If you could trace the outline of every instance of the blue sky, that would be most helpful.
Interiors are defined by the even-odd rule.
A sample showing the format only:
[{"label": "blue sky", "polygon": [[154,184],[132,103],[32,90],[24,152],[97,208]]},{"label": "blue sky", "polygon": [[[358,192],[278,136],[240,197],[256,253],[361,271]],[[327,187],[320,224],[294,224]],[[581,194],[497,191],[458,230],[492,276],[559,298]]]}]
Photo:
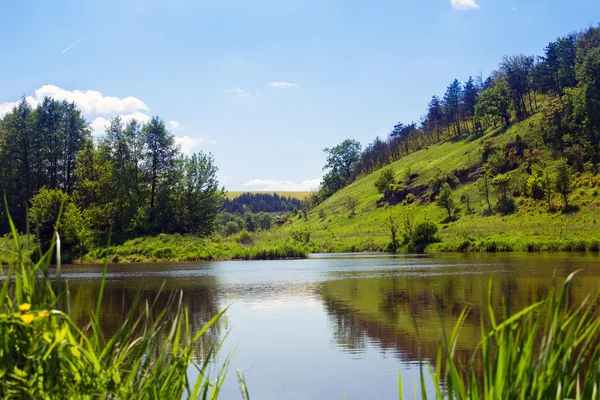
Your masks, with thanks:
[{"label": "blue sky", "polygon": [[420,1],[294,0],[242,0],[20,1],[1,1],[0,7],[0,116],[23,94],[34,102],[45,94],[76,101],[99,133],[107,119],[116,114],[143,119],[158,114],[168,123],[186,153],[200,150],[214,153],[221,182],[230,190],[302,190],[314,188],[321,177],[325,156],[322,150],[350,137],[366,145],[378,135],[385,136],[396,122],[418,121],[433,93],[440,95],[455,77],[464,82],[470,75],[489,74],[505,54],[540,54],[550,40],[588,26],[600,15],[600,2],[588,0],[424,0]]}]

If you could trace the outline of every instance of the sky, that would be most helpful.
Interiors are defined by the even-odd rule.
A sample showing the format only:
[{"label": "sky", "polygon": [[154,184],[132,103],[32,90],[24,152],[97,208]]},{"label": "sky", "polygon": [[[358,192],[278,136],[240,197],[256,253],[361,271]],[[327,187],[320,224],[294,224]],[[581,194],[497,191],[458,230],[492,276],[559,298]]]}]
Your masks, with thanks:
[{"label": "sky", "polygon": [[385,137],[397,122],[409,123],[420,120],[432,95],[442,95],[452,79],[466,80],[481,73],[485,77],[496,68],[503,55],[522,53],[540,55],[549,41],[598,22],[600,2],[595,0],[361,0],[189,0],[16,1],[0,0],[0,117],[23,95],[34,105],[45,96],[76,102],[90,123],[96,138],[102,135],[106,122],[116,114],[144,121],[155,115],[162,117],[186,155],[200,151],[213,153],[221,184],[229,190],[315,190],[319,184],[326,155],[323,150],[351,137],[367,146],[376,136]]}]

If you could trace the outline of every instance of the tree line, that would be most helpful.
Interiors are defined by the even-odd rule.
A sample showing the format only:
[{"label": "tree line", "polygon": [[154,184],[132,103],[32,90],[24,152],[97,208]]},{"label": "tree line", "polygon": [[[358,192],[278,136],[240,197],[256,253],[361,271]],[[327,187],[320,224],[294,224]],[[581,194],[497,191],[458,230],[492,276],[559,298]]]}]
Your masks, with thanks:
[{"label": "tree line", "polygon": [[[6,198],[7,205],[17,229],[26,232],[28,209],[34,230],[45,231],[55,223],[61,206],[63,210],[61,224],[76,220],[77,229],[71,233],[78,237],[84,231],[145,234],[168,233],[190,233],[206,235],[214,231],[216,216],[222,205],[225,190],[220,188],[216,176],[217,168],[212,155],[200,152],[189,157],[182,155],[173,135],[160,117],[153,117],[146,124],[133,120],[126,123],[118,116],[111,119],[103,136],[97,140],[92,139],[90,126],[74,103],[46,98],[34,108],[24,98],[0,120],[0,191]],[[0,234],[9,231],[6,215],[1,215]],[[76,236],[66,240],[78,241]]]},{"label": "tree line", "polygon": [[232,213],[237,212],[242,214],[246,211],[246,207],[250,209],[253,213],[266,212],[279,212],[294,211],[301,208],[301,201],[295,198],[277,195],[277,193],[244,193],[232,199],[225,198],[222,209],[227,212]]},{"label": "tree line", "polygon": [[546,46],[543,56],[517,55],[503,57],[498,68],[485,79],[480,76],[470,77],[462,84],[457,78],[451,82],[442,97],[434,95],[419,122],[399,123],[394,126],[386,139],[377,138],[363,149],[358,141],[348,139],[333,148],[326,148],[327,162],[323,168],[326,172],[322,181],[318,197],[320,202],[359,177],[371,173],[409,154],[450,138],[482,133],[490,127],[524,120],[533,113],[540,112],[542,136],[545,144],[562,153],[576,170],[582,170],[588,162],[596,172],[600,158],[600,27],[590,27],[585,30],[560,37]]}]

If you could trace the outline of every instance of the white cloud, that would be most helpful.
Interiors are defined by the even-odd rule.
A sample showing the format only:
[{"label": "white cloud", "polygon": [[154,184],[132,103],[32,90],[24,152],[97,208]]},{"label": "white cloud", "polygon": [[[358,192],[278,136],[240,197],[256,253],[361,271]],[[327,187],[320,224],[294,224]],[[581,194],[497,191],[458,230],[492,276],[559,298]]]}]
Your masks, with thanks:
[{"label": "white cloud", "polygon": [[216,140],[209,140],[208,143],[213,144],[215,144],[216,146],[217,142]]},{"label": "white cloud", "polygon": [[52,97],[57,100],[64,100],[75,102],[85,115],[97,114],[106,115],[127,114],[150,110],[144,102],[137,98],[132,96],[121,98],[109,96],[104,96],[101,92],[93,90],[77,90],[69,91],[54,85],[45,85],[35,91],[35,99],[41,101],[45,96]]},{"label": "white cloud", "polygon": [[109,119],[102,117],[97,117],[92,121],[90,125],[92,129],[92,134],[96,136],[98,136],[104,134],[105,130],[109,123]]},{"label": "white cloud", "polygon": [[250,96],[250,93],[243,90],[239,88],[235,88],[237,89],[226,89],[225,92],[226,93],[236,94],[239,97],[246,97]]},{"label": "white cloud", "polygon": [[451,0],[451,4],[453,8],[460,10],[465,10],[478,9],[479,5],[474,1],[476,0]]},{"label": "white cloud", "polygon": [[273,180],[253,179],[243,184],[244,187],[248,187],[258,191],[310,191],[318,189],[320,183],[320,179],[306,180],[299,182],[284,180]]},{"label": "white cloud", "polygon": [[276,88],[284,88],[299,87],[300,85],[296,83],[288,82],[278,82],[274,81],[269,83],[268,86]]},{"label": "white cloud", "polygon": [[169,121],[168,124],[167,124],[171,131],[174,132],[180,131],[185,129],[185,126],[184,126],[177,121]]},{"label": "white cloud", "polygon": [[204,140],[201,138],[192,138],[189,136],[177,137],[176,135],[175,141],[180,147],[181,153],[188,156],[194,153],[199,149],[200,145]]}]

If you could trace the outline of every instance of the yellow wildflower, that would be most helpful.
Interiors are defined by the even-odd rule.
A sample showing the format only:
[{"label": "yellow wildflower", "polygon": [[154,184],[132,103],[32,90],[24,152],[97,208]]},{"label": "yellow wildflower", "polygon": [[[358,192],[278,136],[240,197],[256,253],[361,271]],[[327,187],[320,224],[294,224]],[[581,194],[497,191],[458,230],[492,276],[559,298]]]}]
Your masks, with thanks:
[{"label": "yellow wildflower", "polygon": [[26,324],[28,324],[32,322],[34,318],[34,315],[30,313],[28,313],[20,316],[21,320]]},{"label": "yellow wildflower", "polygon": [[29,311],[31,307],[31,304],[29,303],[24,303],[20,305],[19,304],[19,309],[22,311]]},{"label": "yellow wildflower", "polygon": [[49,316],[51,314],[47,311],[39,311],[38,313],[38,317],[41,318],[45,318]]}]

